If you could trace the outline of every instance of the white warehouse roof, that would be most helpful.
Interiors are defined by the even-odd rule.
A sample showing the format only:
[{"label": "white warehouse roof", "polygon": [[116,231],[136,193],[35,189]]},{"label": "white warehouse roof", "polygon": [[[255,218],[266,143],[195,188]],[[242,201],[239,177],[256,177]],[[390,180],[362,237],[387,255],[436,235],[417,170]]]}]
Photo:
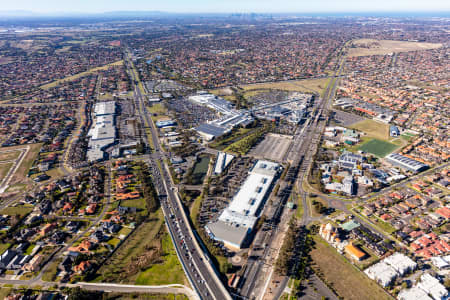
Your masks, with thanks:
[{"label": "white warehouse roof", "polygon": [[402,253],[397,252],[384,259],[378,263],[373,265],[365,270],[364,272],[367,276],[373,280],[377,281],[381,286],[385,287],[391,283],[397,276],[401,276],[407,272],[416,268],[417,264],[411,259]]},{"label": "white warehouse roof", "polygon": [[257,219],[260,206],[265,197],[267,192],[271,185],[275,175],[277,174],[279,167],[277,163],[261,160],[259,160],[249,173],[249,175],[229,205],[224,211],[218,219],[230,223],[235,223],[241,226],[252,228]]},{"label": "white warehouse roof", "polygon": [[400,300],[441,300],[448,299],[448,292],[445,286],[440,283],[438,279],[427,273],[426,273],[421,276],[418,284],[412,288],[403,290],[399,293],[398,298]]},{"label": "white warehouse roof", "polygon": [[397,252],[382,260],[386,263],[392,266],[401,276],[410,270],[414,270],[416,268],[417,264],[417,263],[407,256],[401,253]]},{"label": "white warehouse roof", "polygon": [[440,283],[438,279],[427,273],[421,276],[420,281],[416,286],[424,291],[434,299],[436,300],[447,299],[449,294],[445,286]]},{"label": "white warehouse roof", "polygon": [[234,158],[234,156],[230,154],[223,152],[219,152],[217,158],[216,163],[214,168],[214,172],[215,174],[219,174],[223,172],[223,171],[229,164]]},{"label": "white warehouse roof", "polygon": [[94,112],[96,116],[102,115],[115,114],[115,109],[116,109],[115,105],[115,101],[110,101],[106,102],[100,102],[96,103],[94,108]]},{"label": "white warehouse roof", "polygon": [[388,286],[397,276],[398,274],[391,266],[387,264],[382,261],[378,263],[373,265],[365,270],[364,272],[370,279],[374,280],[384,287]]},{"label": "white warehouse roof", "polygon": [[[217,221],[206,226],[207,230],[213,238],[235,246],[238,241],[243,242],[246,236],[254,227],[260,213],[261,205],[264,201],[276,175],[280,168],[279,164],[263,160],[259,160],[249,172],[249,175],[227,208],[222,212]],[[240,248],[240,243],[237,248]],[[226,230],[223,229],[225,226]]]}]

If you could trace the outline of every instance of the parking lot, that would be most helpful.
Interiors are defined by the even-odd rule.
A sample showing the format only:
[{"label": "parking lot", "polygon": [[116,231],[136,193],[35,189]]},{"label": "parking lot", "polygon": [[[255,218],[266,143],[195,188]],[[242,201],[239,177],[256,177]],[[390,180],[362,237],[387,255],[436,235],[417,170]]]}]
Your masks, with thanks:
[{"label": "parking lot", "polygon": [[292,138],[289,136],[280,135],[276,134],[267,134],[263,141],[256,146],[249,154],[257,158],[261,158],[279,162],[282,162],[284,156],[289,147],[292,142]]},{"label": "parking lot", "polygon": [[350,113],[338,110],[333,110],[332,112],[333,120],[335,123],[341,126],[349,126],[353,124],[361,121],[366,119],[362,117],[355,114]]},{"label": "parking lot", "polygon": [[167,106],[169,110],[175,113],[176,118],[181,124],[185,128],[189,129],[207,121],[215,119],[217,117],[215,112],[210,109],[206,107],[201,106],[191,102],[185,98],[181,97],[176,99],[171,99],[167,101]]}]

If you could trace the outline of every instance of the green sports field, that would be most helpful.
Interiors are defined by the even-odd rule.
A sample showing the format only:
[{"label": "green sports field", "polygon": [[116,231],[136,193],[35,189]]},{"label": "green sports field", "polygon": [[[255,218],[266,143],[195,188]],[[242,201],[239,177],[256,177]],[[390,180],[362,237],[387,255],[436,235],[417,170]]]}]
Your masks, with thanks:
[{"label": "green sports field", "polygon": [[361,145],[358,149],[359,150],[373,154],[378,157],[384,157],[394,151],[398,146],[394,144],[384,141],[377,139],[372,139],[367,142]]}]

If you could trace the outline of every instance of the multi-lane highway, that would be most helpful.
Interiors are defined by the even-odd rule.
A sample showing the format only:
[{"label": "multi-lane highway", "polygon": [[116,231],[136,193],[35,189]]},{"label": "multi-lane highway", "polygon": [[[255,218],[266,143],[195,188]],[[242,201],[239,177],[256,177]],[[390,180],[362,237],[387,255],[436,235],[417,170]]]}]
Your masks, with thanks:
[{"label": "multi-lane highway", "polygon": [[161,205],[166,219],[166,224],[180,260],[187,276],[191,284],[201,299],[231,299],[230,295],[220,280],[208,256],[199,245],[193,232],[177,193],[176,187],[173,183],[165,161],[166,154],[160,146],[157,130],[148,113],[146,108],[145,101],[138,84],[139,80],[136,75],[135,71],[128,53],[126,53],[126,62],[130,75],[135,83],[134,88],[134,98],[137,109],[144,127],[150,129],[150,136],[145,133],[144,137],[149,145],[153,145],[153,153],[148,156],[148,161],[156,189],[160,198]]}]

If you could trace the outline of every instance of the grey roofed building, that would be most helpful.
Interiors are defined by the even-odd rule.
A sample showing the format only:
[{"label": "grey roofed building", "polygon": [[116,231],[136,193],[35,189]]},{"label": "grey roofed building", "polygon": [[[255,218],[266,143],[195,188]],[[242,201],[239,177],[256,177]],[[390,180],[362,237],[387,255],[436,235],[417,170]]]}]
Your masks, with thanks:
[{"label": "grey roofed building", "polygon": [[364,161],[364,157],[362,155],[356,154],[349,152],[344,152],[339,158],[339,163],[340,167],[344,168],[351,169],[355,168],[356,166]]},{"label": "grey roofed building", "polygon": [[210,237],[218,241],[222,241],[225,244],[234,248],[240,249],[244,243],[248,233],[251,231],[251,228],[229,224],[229,223],[219,220],[217,222],[211,223],[205,226],[205,228]]},{"label": "grey roofed building", "polygon": [[114,116],[116,106],[114,101],[110,101],[108,102],[100,102],[95,105],[94,112],[95,117],[94,119],[94,123],[90,130],[89,129],[88,136],[90,137],[89,144],[89,148],[87,152],[87,157],[88,161],[99,161],[105,159],[105,154],[104,149],[110,145],[114,144],[116,140],[116,132]]},{"label": "grey roofed building", "polygon": [[390,128],[390,136],[395,137],[399,136],[400,135],[400,131],[397,126],[391,125]]},{"label": "grey roofed building", "polygon": [[116,105],[115,101],[110,101],[106,102],[100,102],[95,104],[94,110],[95,116],[108,115],[115,114],[116,109]]},{"label": "grey roofed building", "polygon": [[233,199],[229,204],[222,212],[216,221],[205,226],[207,231],[213,239],[223,242],[225,246],[235,249],[241,249],[246,238],[255,226],[274,181],[278,173],[281,169],[279,164],[268,161],[258,160],[249,172],[249,175],[241,186],[238,192],[234,195]]},{"label": "grey roofed building", "polygon": [[0,268],[5,268],[10,264],[14,257],[15,258],[17,254],[17,253],[15,250],[7,249],[0,257]]},{"label": "grey roofed building", "polygon": [[392,153],[385,157],[385,160],[390,163],[394,165],[399,166],[400,168],[415,172],[420,172],[428,168],[429,166],[420,162],[402,155],[396,153]]},{"label": "grey roofed building", "polygon": [[195,130],[205,137],[210,140],[222,135],[228,130],[225,128],[214,125],[205,123],[200,125],[199,125]]}]

